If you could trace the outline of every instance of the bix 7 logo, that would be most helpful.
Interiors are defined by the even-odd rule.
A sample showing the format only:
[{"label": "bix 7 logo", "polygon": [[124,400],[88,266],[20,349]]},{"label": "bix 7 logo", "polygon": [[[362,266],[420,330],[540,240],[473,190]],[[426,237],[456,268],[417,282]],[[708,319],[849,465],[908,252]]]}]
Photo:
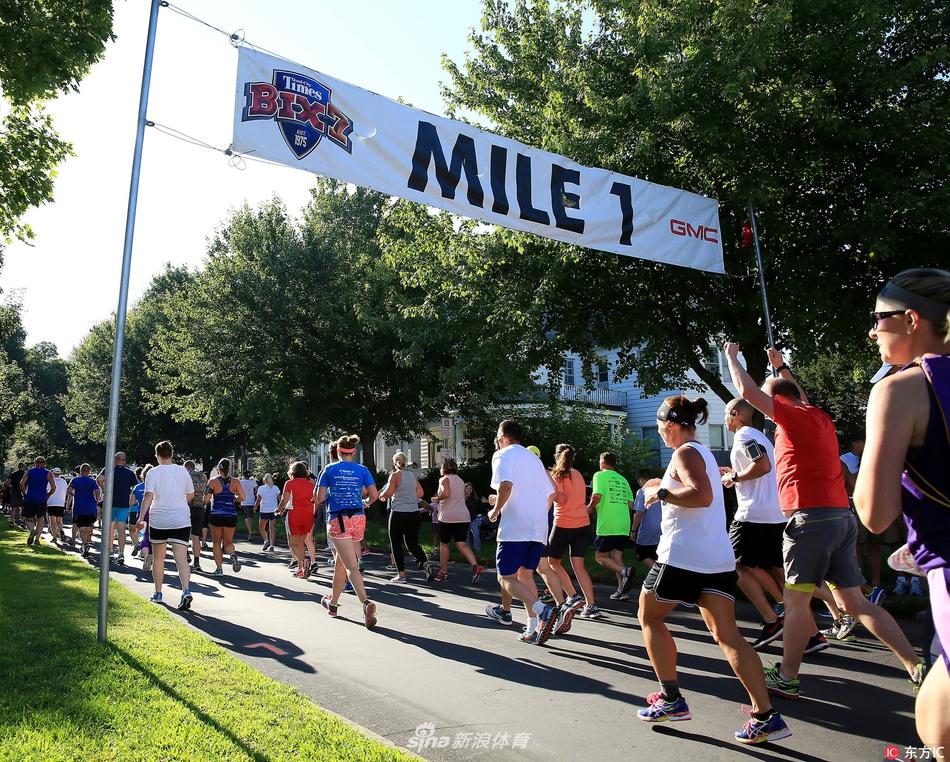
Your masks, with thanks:
[{"label": "bix 7 logo", "polygon": [[352,152],[351,134],[353,129],[353,121],[331,102],[332,90],[312,77],[285,70],[273,70],[273,82],[249,82],[244,85],[245,104],[242,113],[242,121],[263,120],[275,120],[286,143],[298,160],[302,160],[314,150],[324,136],[348,153]]}]

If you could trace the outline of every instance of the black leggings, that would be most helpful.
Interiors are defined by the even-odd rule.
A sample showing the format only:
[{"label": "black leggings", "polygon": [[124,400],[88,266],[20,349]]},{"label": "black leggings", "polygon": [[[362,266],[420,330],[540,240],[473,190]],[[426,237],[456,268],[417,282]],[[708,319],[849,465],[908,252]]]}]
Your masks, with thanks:
[{"label": "black leggings", "polygon": [[390,511],[389,522],[389,535],[392,554],[397,570],[401,573],[405,571],[404,552],[404,543],[420,564],[425,563],[427,559],[423,550],[419,543],[419,534],[421,523],[421,513],[416,511],[410,512]]}]

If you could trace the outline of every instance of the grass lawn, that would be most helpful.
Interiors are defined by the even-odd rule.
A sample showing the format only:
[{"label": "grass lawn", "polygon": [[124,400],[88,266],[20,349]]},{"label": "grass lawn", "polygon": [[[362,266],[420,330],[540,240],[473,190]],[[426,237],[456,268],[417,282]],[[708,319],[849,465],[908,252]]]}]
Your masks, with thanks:
[{"label": "grass lawn", "polygon": [[[7,528],[7,520],[0,520],[0,759],[5,760],[331,760],[407,760],[416,758],[373,740],[319,707],[295,690],[262,675],[164,611],[114,583],[110,592],[109,645],[96,641],[97,570],[54,549],[26,547],[24,532]],[[178,593],[169,591],[175,604]]]}]

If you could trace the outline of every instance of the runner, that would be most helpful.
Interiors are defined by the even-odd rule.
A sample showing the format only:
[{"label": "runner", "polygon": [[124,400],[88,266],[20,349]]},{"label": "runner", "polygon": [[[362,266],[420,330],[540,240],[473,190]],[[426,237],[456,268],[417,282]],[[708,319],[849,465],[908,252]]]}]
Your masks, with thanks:
[{"label": "runner", "polygon": [[16,470],[11,473],[8,479],[10,487],[10,511],[9,520],[10,526],[22,526],[22,516],[23,494],[20,488],[21,481],[26,471],[26,464],[23,462],[19,462]]},{"label": "runner", "polygon": [[288,513],[288,540],[292,554],[297,563],[297,571],[294,576],[302,579],[307,578],[312,574],[311,566],[314,561],[314,555],[307,561],[305,536],[311,535],[315,517],[314,494],[315,483],[308,478],[309,472],[307,465],[303,460],[293,463],[288,473],[289,480],[284,484],[283,494],[276,512],[278,516]]},{"label": "runner", "polygon": [[65,512],[66,494],[68,487],[67,481],[61,477],[61,468],[55,467],[52,471],[56,492],[48,498],[47,507],[49,519],[49,530],[54,542],[62,545],[66,545],[66,537],[63,528],[63,517]]},{"label": "runner", "polygon": [[616,471],[616,457],[611,451],[600,454],[599,471],[593,476],[591,500],[587,507],[588,512],[597,512],[595,547],[595,559],[598,564],[615,572],[617,579],[617,590],[609,596],[613,600],[627,600],[635,579],[630,568],[623,563],[623,552],[628,542],[631,531],[631,512],[634,506],[633,494],[628,481]]},{"label": "runner", "polygon": [[344,581],[349,580],[362,604],[365,625],[369,630],[377,623],[376,604],[368,598],[358,564],[360,544],[365,532],[366,519],[363,499],[364,495],[368,496],[370,505],[378,499],[378,492],[371,474],[365,466],[352,462],[360,438],[354,435],[340,437],[337,442],[340,461],[327,466],[320,476],[319,485],[314,503],[320,505],[329,498],[327,509],[327,532],[337,554],[331,594],[323,597],[322,604],[331,616],[336,617],[338,613],[339,598],[343,591]]},{"label": "runner", "polygon": [[507,419],[500,423],[496,439],[496,451],[493,456],[491,485],[497,492],[497,499],[489,514],[489,521],[499,521],[496,567],[500,584],[511,596],[524,602],[528,618],[527,628],[518,638],[524,642],[542,646],[550,636],[559,613],[555,606],[542,604],[538,599],[538,593],[533,576],[545,551],[548,527],[548,508],[555,491],[554,484],[539,458],[521,445],[522,429],[518,421]]},{"label": "runner", "polygon": [[911,644],[891,615],[884,608],[871,604],[860,591],[863,577],[856,561],[857,521],[850,508],[842,477],[835,426],[828,413],[811,405],[776,348],[768,348],[769,363],[782,376],[769,378],[760,390],[738,361],[739,345],[727,342],[724,348],[733,382],[740,396],[776,423],[776,474],[782,512],[791,517],[784,531],[783,550],[786,583],[784,592],[785,612],[782,661],[766,669],[766,679],[770,692],[792,700],[800,697],[799,671],[803,654],[820,636],[814,622],[809,602],[816,588],[826,579],[834,585],[833,596],[840,608],[857,619],[896,655],[916,685],[923,677],[922,666]]},{"label": "runner", "polygon": [[782,540],[786,519],[780,508],[774,465],[775,459],[772,443],[754,424],[758,412],[744,399],[735,399],[726,404],[725,425],[735,436],[730,455],[731,468],[722,470],[721,482],[725,488],[735,488],[738,506],[729,533],[736,559],[739,587],[756,609],[763,621],[763,630],[752,646],[759,651],[782,635],[785,621],[767,600],[766,594],[784,609],[783,587],[785,582],[783,569]]},{"label": "runner", "polygon": [[[484,568],[472,551],[467,542],[470,523],[469,511],[465,503],[464,482],[458,475],[458,465],[454,458],[448,458],[441,463],[440,472],[441,476],[434,502],[438,504],[439,516],[439,541],[440,545],[439,570],[434,576],[435,582],[445,582],[448,578],[448,563],[452,542],[472,568],[472,584],[478,583]],[[431,572],[427,570],[427,576],[432,576]]]},{"label": "runner", "polygon": [[54,494],[56,489],[52,473],[45,468],[45,457],[39,456],[34,460],[34,467],[25,472],[21,479],[19,487],[23,495],[22,515],[30,532],[26,545],[39,544],[45,523],[48,498]]},{"label": "runner", "polygon": [[853,499],[862,520],[872,533],[887,529],[902,511],[907,528],[908,546],[913,559],[903,570],[926,576],[930,589],[930,604],[941,652],[919,690],[916,703],[916,727],[921,740],[940,757],[950,744],[950,516],[950,437],[950,272],[931,268],[904,271],[888,283],[877,298],[869,336],[877,343],[884,362],[907,368],[878,382],[872,389],[867,410],[867,441]]},{"label": "runner", "polygon": [[[116,565],[120,567],[125,565],[126,526],[129,519],[130,507],[133,501],[132,490],[137,482],[134,472],[126,466],[126,453],[117,451],[115,458],[113,475],[112,514],[112,521],[109,548],[111,561],[112,549],[112,538],[117,537],[118,550],[115,559]],[[105,470],[97,478],[101,491],[105,494]]]},{"label": "runner", "polygon": [[80,466],[79,475],[71,480],[67,489],[67,499],[71,500],[73,515],[73,526],[77,528],[80,537],[82,558],[88,558],[92,542],[93,528],[97,515],[97,505],[101,498],[101,491],[97,482],[91,475],[91,466],[85,463]]},{"label": "runner", "polygon": [[275,550],[276,528],[275,514],[280,500],[280,490],[274,483],[272,474],[268,473],[264,475],[264,484],[258,488],[255,508],[259,511],[259,529],[263,542],[262,551]]},{"label": "runner", "polygon": [[423,498],[424,492],[416,477],[408,467],[408,456],[400,451],[393,456],[393,470],[387,483],[379,496],[380,501],[390,500],[391,504],[388,520],[388,527],[391,552],[397,574],[390,580],[395,583],[407,583],[404,548],[408,548],[415,558],[420,569],[425,568],[427,562],[424,550],[419,543],[419,534],[423,512],[419,508],[419,501]]},{"label": "runner", "polygon": [[185,468],[172,463],[174,452],[172,443],[166,440],[155,445],[155,453],[158,464],[147,472],[145,479],[145,493],[139,527],[145,528],[147,519],[148,533],[155,561],[152,568],[155,592],[149,600],[160,604],[163,599],[162,591],[166,545],[171,544],[183,594],[177,609],[186,611],[191,607],[190,574],[187,558],[191,530],[189,504],[194,494],[192,480]]},{"label": "runner", "polygon": [[657,549],[661,534],[661,511],[647,511],[644,498],[644,487],[650,479],[649,471],[645,469],[638,469],[637,478],[639,488],[634,499],[634,515],[631,530],[631,537],[635,543],[635,550],[637,557],[649,571],[657,560]]},{"label": "runner", "polygon": [[[753,710],[749,721],[735,733],[736,740],[750,745],[790,737],[791,733],[784,721],[771,705],[759,657],[742,636],[736,624],[734,590],[736,581],[735,560],[726,529],[726,513],[718,466],[710,450],[696,441],[696,422],[705,423],[708,416],[705,399],[692,401],[681,395],[667,398],[657,412],[658,435],[674,452],[660,486],[645,487],[644,498],[649,510],[662,510],[663,519],[657,559],[642,586],[639,602],[639,618],[647,651],[662,690],[647,697],[648,708],[638,710],[638,718],[647,722],[691,720],[688,705],[679,690],[676,647],[664,620],[679,605],[698,606],[708,628],[749,695]],[[661,505],[650,509],[659,500]]]},{"label": "runner", "polygon": [[192,570],[195,574],[201,572],[200,561],[200,555],[202,548],[202,540],[209,527],[210,514],[206,513],[205,502],[208,486],[208,479],[202,472],[197,470],[195,462],[190,459],[184,462],[184,467],[192,480],[194,490],[192,498],[189,503],[191,530],[191,543],[193,563]]},{"label": "runner", "polygon": [[214,577],[223,577],[223,554],[229,554],[232,569],[236,574],[242,567],[234,546],[234,537],[237,520],[237,505],[235,500],[244,501],[244,493],[240,480],[230,476],[231,463],[229,459],[223,457],[217,465],[218,477],[208,482],[208,492],[205,497],[206,502],[211,503],[210,523],[212,535],[212,548],[215,565]]},{"label": "runner", "polygon": [[[136,556],[135,547],[137,544],[137,537],[138,531],[137,527],[141,506],[141,502],[144,497],[144,486],[142,482],[142,468],[140,467],[134,470],[135,481],[131,493],[131,497],[129,510],[127,527],[129,540],[133,548],[131,555]],[[136,491],[142,485],[142,490]]]},{"label": "runner", "polygon": [[240,481],[244,496],[241,506],[241,510],[248,533],[248,541],[251,541],[253,536],[253,521],[256,502],[256,493],[258,488],[258,484],[250,471],[244,471]]},{"label": "runner", "polygon": [[[555,602],[565,604],[560,607],[559,616],[553,632],[557,635],[567,634],[571,626],[571,621],[576,613],[587,619],[597,619],[602,615],[596,604],[592,583],[584,564],[589,540],[590,518],[586,508],[586,485],[582,475],[574,467],[575,449],[567,444],[558,444],[555,449],[555,463],[550,473],[555,486],[553,527],[550,531],[544,558],[539,566],[546,581],[550,573],[554,575],[565,592],[566,600],[560,600],[555,595]],[[572,585],[570,576],[562,564],[562,557],[566,551],[570,551],[570,563],[583,594],[578,594]],[[548,587],[555,593],[549,581]]]}]

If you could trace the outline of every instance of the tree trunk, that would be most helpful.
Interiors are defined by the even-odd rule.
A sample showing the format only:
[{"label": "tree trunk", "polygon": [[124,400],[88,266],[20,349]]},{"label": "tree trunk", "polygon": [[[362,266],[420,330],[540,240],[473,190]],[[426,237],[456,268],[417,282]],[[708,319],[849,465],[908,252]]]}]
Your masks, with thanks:
[{"label": "tree trunk", "polygon": [[359,432],[363,463],[370,471],[375,479],[377,471],[377,465],[375,459],[375,441],[380,429],[373,424],[367,423],[360,427]]}]

